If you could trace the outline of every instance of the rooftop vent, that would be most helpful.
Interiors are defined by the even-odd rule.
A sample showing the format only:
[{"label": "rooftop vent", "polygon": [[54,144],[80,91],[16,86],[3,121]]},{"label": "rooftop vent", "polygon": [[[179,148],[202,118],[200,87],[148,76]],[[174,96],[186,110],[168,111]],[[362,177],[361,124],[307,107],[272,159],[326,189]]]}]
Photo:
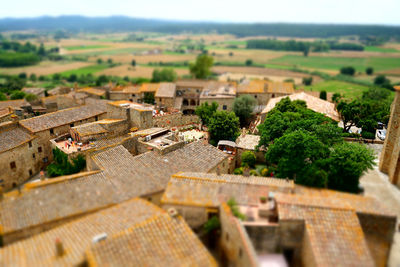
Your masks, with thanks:
[{"label": "rooftop vent", "polygon": [[65,253],[65,252],[63,244],[60,239],[57,238],[55,241],[56,251],[56,256],[58,257],[62,257]]},{"label": "rooftop vent", "polygon": [[177,217],[178,215],[178,213],[176,209],[174,208],[169,208],[168,210],[168,214],[172,217]]},{"label": "rooftop vent", "polygon": [[100,234],[99,234],[93,237],[92,242],[94,244],[107,239],[107,233],[102,233]]}]

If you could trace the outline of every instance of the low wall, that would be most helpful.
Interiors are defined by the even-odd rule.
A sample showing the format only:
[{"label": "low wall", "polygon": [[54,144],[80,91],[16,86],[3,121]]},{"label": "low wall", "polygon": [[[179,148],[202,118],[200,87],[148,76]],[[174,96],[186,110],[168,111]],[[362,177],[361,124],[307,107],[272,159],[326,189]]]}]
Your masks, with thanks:
[{"label": "low wall", "polygon": [[188,124],[196,124],[200,123],[200,118],[196,115],[184,115],[180,112],[169,114],[168,114],[160,116],[154,116],[153,119],[153,127],[157,127],[168,128],[180,126]]}]

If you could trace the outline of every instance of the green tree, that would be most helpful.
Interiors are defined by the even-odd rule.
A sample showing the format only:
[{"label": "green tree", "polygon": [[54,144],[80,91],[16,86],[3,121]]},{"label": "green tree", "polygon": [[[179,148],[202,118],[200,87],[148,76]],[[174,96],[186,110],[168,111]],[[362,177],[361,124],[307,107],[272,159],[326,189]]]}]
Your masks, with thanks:
[{"label": "green tree", "polygon": [[341,101],[342,97],[343,96],[339,93],[334,93],[332,96],[332,101],[337,104],[338,103]]},{"label": "green tree", "polygon": [[177,77],[177,73],[175,72],[173,68],[163,68],[162,70],[156,69],[153,71],[152,76],[152,82],[172,82],[176,81]]},{"label": "green tree", "polygon": [[6,95],[5,94],[0,92],[0,101],[4,101],[8,100]]},{"label": "green tree", "polygon": [[68,160],[68,156],[63,152],[60,149],[56,148],[57,149],[53,149],[54,161],[54,162],[50,164],[47,168],[48,175],[51,177],[63,176],[64,175],[69,175],[80,172],[82,170],[86,167],[86,161],[83,155],[79,155],[71,160],[72,161]]},{"label": "green tree", "polygon": [[254,153],[251,151],[246,151],[242,153],[241,158],[242,162],[242,166],[248,166],[252,168],[256,167],[255,166],[256,161],[256,157]]},{"label": "green tree", "polygon": [[200,54],[202,55],[198,55],[198,56],[195,63],[191,63],[189,69],[190,67],[190,72],[195,78],[200,79],[204,79],[210,76],[211,74],[211,68],[213,65],[213,57],[209,56],[206,54]]},{"label": "green tree", "polygon": [[70,74],[68,78],[67,79],[68,82],[75,82],[79,79],[78,78],[76,74]]},{"label": "green tree", "polygon": [[57,73],[56,73],[52,75],[52,80],[55,81],[60,81],[61,79],[61,74]]},{"label": "green tree", "polygon": [[144,94],[144,98],[143,99],[144,103],[153,104],[155,103],[154,93],[149,92],[145,92]]},{"label": "green tree", "polygon": [[136,60],[134,59],[132,59],[131,64],[134,68],[136,65]]},{"label": "green tree", "polygon": [[199,116],[202,121],[202,122],[204,125],[208,125],[209,122],[211,117],[212,117],[217,110],[218,109],[218,105],[216,102],[212,102],[210,106],[207,101],[204,103],[203,103],[199,106],[196,108],[195,112],[197,116]]},{"label": "green tree", "polygon": [[309,45],[305,45],[303,52],[304,57],[308,57],[310,50],[310,46]]},{"label": "green tree", "polygon": [[103,62],[104,61],[100,58],[97,59],[97,64],[102,64]]},{"label": "green tree", "polygon": [[209,119],[208,128],[210,136],[210,144],[216,145],[221,140],[226,140],[235,141],[238,136],[240,131],[239,124],[239,118],[232,112],[220,111],[216,111],[213,116]]},{"label": "green tree", "polygon": [[30,80],[34,82],[38,81],[37,80],[37,78],[36,74],[32,73],[30,76]]},{"label": "green tree", "polygon": [[327,100],[327,92],[325,91],[320,91],[320,99]]},{"label": "green tree", "polygon": [[311,85],[313,80],[313,77],[305,77],[302,79],[302,83],[307,86]]},{"label": "green tree", "polygon": [[21,79],[27,79],[27,74],[25,72],[21,72],[23,73],[18,74],[18,77]]},{"label": "green tree", "polygon": [[100,86],[104,84],[109,82],[109,78],[105,75],[101,75],[97,77],[96,82],[96,86]]},{"label": "green tree", "polygon": [[10,96],[11,101],[12,100],[23,99],[25,97],[25,93],[21,91],[13,91]]},{"label": "green tree", "polygon": [[46,51],[44,47],[43,43],[41,43],[37,53],[40,57],[42,57],[46,56]]},{"label": "green tree", "polygon": [[239,117],[241,127],[247,125],[248,121],[250,118],[256,104],[256,101],[252,96],[248,95],[242,95],[235,99],[233,107],[233,110],[237,117]]},{"label": "green tree", "polygon": [[107,62],[109,65],[113,64],[113,61],[110,57],[107,61]]},{"label": "green tree", "polygon": [[367,67],[366,70],[366,74],[368,75],[372,75],[374,71],[375,70],[371,67]]},{"label": "green tree", "polygon": [[16,90],[20,90],[25,86],[26,82],[26,80],[22,79],[19,78],[14,76],[11,76],[7,78],[6,81],[1,90],[6,93],[11,93],[11,92]]},{"label": "green tree", "polygon": [[359,179],[362,174],[369,169],[372,169],[375,157],[373,151],[369,149],[365,146],[360,144],[343,142],[334,146],[330,154],[328,165],[329,169],[328,185],[330,189],[338,190],[347,192],[358,193],[359,189]]},{"label": "green tree", "polygon": [[349,132],[350,128],[357,125],[362,117],[361,110],[360,102],[358,100],[354,100],[350,102],[342,101],[337,105],[337,109],[340,115],[340,117],[343,122],[343,132]]},{"label": "green tree", "polygon": [[248,58],[245,62],[245,65],[248,66],[252,66],[253,64],[253,60],[249,59]]},{"label": "green tree", "polygon": [[37,98],[37,95],[29,93],[25,95],[25,99],[29,102],[31,102],[37,100],[38,96]]},{"label": "green tree", "polygon": [[307,175],[310,175],[310,168],[315,170],[316,168],[320,169],[320,166],[323,166],[323,161],[329,154],[329,148],[325,145],[316,137],[303,130],[299,130],[286,134],[274,141],[274,143],[269,146],[265,156],[267,161],[277,165],[277,176],[283,178],[287,177],[291,179],[300,179],[295,181],[304,185],[319,187],[324,187],[327,181],[323,179],[326,176],[321,174],[320,180],[315,178],[309,181]]},{"label": "green tree", "polygon": [[344,75],[347,75],[354,76],[355,72],[355,68],[351,66],[345,66],[347,67],[343,67],[340,69],[340,73]]}]

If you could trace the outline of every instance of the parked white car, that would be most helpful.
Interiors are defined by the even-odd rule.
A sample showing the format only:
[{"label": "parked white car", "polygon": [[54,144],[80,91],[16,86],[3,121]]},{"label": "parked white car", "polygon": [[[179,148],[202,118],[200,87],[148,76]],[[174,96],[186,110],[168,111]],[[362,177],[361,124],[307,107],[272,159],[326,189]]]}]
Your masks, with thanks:
[{"label": "parked white car", "polygon": [[377,136],[380,140],[384,141],[382,140],[385,140],[386,136],[386,130],[384,129],[380,130],[377,130]]}]

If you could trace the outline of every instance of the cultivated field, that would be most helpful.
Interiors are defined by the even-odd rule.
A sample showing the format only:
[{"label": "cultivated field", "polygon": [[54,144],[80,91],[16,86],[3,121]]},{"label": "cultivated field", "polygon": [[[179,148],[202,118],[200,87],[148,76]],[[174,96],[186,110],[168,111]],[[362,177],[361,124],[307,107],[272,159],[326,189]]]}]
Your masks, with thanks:
[{"label": "cultivated field", "polygon": [[25,67],[11,68],[0,68],[0,74],[18,74],[24,72],[29,75],[34,73],[38,76],[43,75],[50,75],[55,73],[66,72],[64,71],[79,69],[88,66],[93,63],[87,62],[62,62],[44,61],[39,64],[34,66]]},{"label": "cultivated field", "polygon": [[[122,77],[126,76],[133,77],[138,77],[151,78],[152,76],[153,70],[156,68],[144,66],[139,66],[133,67],[129,65],[122,65],[115,67],[106,69],[96,73],[98,75],[102,75],[102,74]],[[187,69],[175,68],[175,72],[180,76],[185,75],[190,73]]]}]

